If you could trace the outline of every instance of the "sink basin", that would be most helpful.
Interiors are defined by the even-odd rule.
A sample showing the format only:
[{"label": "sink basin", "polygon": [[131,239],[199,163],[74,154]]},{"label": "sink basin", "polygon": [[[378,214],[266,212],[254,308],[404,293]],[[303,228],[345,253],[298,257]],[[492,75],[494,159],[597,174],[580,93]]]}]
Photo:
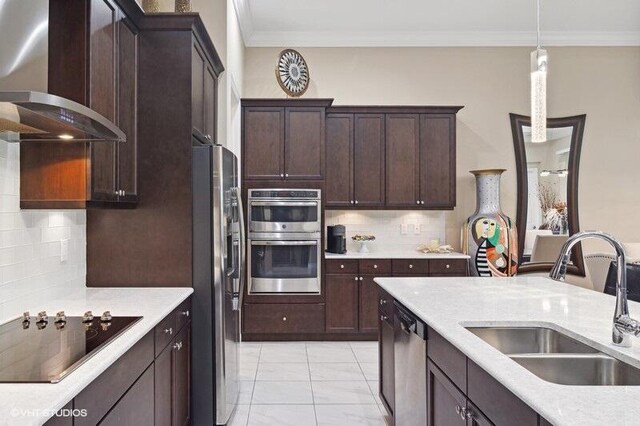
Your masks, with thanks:
[{"label": "sink basin", "polygon": [[640,385],[640,370],[630,365],[604,354],[591,354],[587,355],[520,356],[515,355],[510,358],[542,379],[554,383],[565,385],[617,386],[635,386]]},{"label": "sink basin", "polygon": [[468,330],[501,352],[508,355],[515,354],[535,354],[558,353],[598,353],[599,351],[560,332],[549,328],[541,327],[467,327]]}]

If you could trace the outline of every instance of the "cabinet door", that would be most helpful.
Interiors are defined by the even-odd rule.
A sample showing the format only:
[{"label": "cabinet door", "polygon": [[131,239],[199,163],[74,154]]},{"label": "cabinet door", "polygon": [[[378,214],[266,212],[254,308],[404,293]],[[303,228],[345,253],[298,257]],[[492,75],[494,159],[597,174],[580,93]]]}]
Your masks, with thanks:
[{"label": "cabinet door", "polygon": [[[97,112],[112,122],[116,122],[116,76],[117,62],[116,49],[117,35],[116,31],[117,9],[109,0],[92,0],[90,8],[90,74],[89,79],[90,107]],[[116,200],[116,147],[114,143],[94,142],[91,146],[91,200]]]},{"label": "cabinet door", "polygon": [[325,319],[327,332],[358,332],[358,277],[354,275],[342,275],[326,274],[326,313]]},{"label": "cabinet door", "polygon": [[426,114],[420,116],[420,200],[424,202],[424,207],[435,208],[454,208],[456,203],[456,187],[455,183],[456,175],[455,126],[455,115],[451,114],[431,115]]},{"label": "cabinet door", "polygon": [[204,112],[205,116],[204,121],[204,135],[207,140],[211,142],[215,141],[217,132],[216,125],[216,117],[217,111],[216,107],[217,91],[217,83],[214,72],[208,64],[205,68],[204,79]]},{"label": "cabinet door", "polygon": [[155,384],[154,388],[155,414],[155,426],[172,426],[173,386],[173,355],[175,350],[172,341],[171,345],[167,346],[158,356],[155,360],[154,367]]},{"label": "cabinet door", "polygon": [[329,114],[326,118],[326,159],[325,198],[327,206],[337,207],[350,206],[354,204],[353,189],[353,138],[354,134],[353,123],[354,116],[351,114]]},{"label": "cabinet door", "polygon": [[385,180],[384,114],[356,114],[355,119],[354,160],[354,196],[356,205],[373,207],[384,205],[385,199],[384,179]]},{"label": "cabinet door", "polygon": [[429,426],[466,426],[466,418],[460,414],[467,403],[466,398],[460,390],[429,360],[427,362],[427,402],[428,422]]},{"label": "cabinet door", "polygon": [[359,278],[359,330],[362,332],[378,332],[378,312],[379,294],[377,284],[373,281],[375,277],[374,275],[365,275]]},{"label": "cabinet door", "polygon": [[286,127],[285,140],[285,177],[293,179],[322,179],[324,174],[325,120],[325,108],[285,108],[285,123]]},{"label": "cabinet door", "polygon": [[197,136],[204,137],[205,133],[205,125],[204,121],[205,115],[205,57],[197,43],[194,41],[192,52],[192,102],[191,109],[193,131]]},{"label": "cabinet door", "polygon": [[179,426],[184,426],[190,424],[190,336],[190,324],[182,329],[175,339],[178,346],[174,351],[174,393],[173,397],[174,413],[174,425]]},{"label": "cabinet door", "polygon": [[420,124],[419,114],[387,114],[385,130],[386,158],[386,206],[403,207],[420,205],[419,192],[419,158]]},{"label": "cabinet door", "polygon": [[127,136],[127,142],[117,144],[118,174],[118,180],[117,189],[124,191],[124,195],[119,196],[120,200],[128,200],[135,201],[137,194],[137,93],[138,31],[128,19],[121,15],[118,24],[119,41],[118,46],[118,124],[120,128]]},{"label": "cabinet door", "polygon": [[379,339],[379,375],[380,381],[379,388],[380,396],[391,416],[393,416],[395,401],[394,359],[394,339],[393,318],[385,312],[381,311],[379,324],[380,328]]},{"label": "cabinet door", "polygon": [[284,108],[272,107],[248,107],[243,109],[243,139],[244,171],[245,179],[280,179],[284,177],[284,138],[285,112]]},{"label": "cabinet door", "polygon": [[105,417],[98,424],[101,426],[118,426],[125,425],[148,426],[154,426],[154,407],[154,369],[151,365],[144,373],[124,395]]}]

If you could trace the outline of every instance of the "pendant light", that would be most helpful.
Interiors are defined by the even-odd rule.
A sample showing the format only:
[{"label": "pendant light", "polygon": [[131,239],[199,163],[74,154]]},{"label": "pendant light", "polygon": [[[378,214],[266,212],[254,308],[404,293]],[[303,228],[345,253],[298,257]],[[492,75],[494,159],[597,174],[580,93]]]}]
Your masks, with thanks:
[{"label": "pendant light", "polygon": [[547,126],[546,97],[546,86],[548,58],[546,50],[541,48],[540,33],[540,0],[536,0],[537,22],[537,47],[531,54],[531,125],[532,131],[531,142],[536,143],[545,142],[547,139],[546,130]]}]

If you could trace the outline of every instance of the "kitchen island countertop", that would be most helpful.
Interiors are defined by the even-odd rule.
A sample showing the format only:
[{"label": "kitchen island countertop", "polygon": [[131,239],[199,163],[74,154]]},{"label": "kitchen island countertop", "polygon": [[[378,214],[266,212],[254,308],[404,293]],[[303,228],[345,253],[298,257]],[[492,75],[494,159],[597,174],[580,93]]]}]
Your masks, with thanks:
[{"label": "kitchen island countertop", "polygon": [[45,310],[52,314],[63,309],[68,316],[82,315],[87,310],[99,313],[109,309],[114,316],[144,316],[141,320],[131,327],[58,383],[0,383],[0,425],[41,425],[70,401],[149,332],[193,292],[192,288],[75,288],[68,291],[57,291],[55,296],[46,298],[38,295],[4,303],[0,309],[0,324],[19,317],[15,313],[27,310],[34,312]]},{"label": "kitchen island countertop", "polygon": [[444,253],[423,253],[413,249],[382,249],[367,253],[361,253],[357,251],[349,251],[344,254],[340,254],[325,252],[325,259],[337,260],[344,259],[469,259],[469,256],[458,252]]},{"label": "kitchen island countertop", "polygon": [[[603,352],[640,368],[640,338],[633,338],[632,348],[620,348],[611,344],[611,331],[615,297],[540,277],[515,277],[510,278],[375,278],[376,282],[387,292],[532,408],[554,425],[638,425],[640,421],[640,386],[571,386],[555,384],[542,380],[464,328],[470,326],[507,325],[512,322],[528,326],[544,326],[562,331],[579,340],[590,344]],[[640,303],[629,302],[631,317],[640,318]]]}]

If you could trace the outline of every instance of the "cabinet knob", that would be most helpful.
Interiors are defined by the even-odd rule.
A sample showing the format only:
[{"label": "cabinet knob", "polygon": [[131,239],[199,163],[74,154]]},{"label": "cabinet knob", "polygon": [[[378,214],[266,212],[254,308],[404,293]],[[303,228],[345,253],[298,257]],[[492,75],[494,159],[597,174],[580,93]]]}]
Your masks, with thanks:
[{"label": "cabinet knob", "polygon": [[386,299],[382,299],[381,297],[380,301],[380,305],[384,305],[388,302],[387,301]]},{"label": "cabinet knob", "polygon": [[359,279],[359,277],[355,277],[355,281],[358,281]]},{"label": "cabinet knob", "polygon": [[190,316],[190,312],[191,311],[188,310],[184,311],[180,313],[183,316],[188,317]]},{"label": "cabinet knob", "polygon": [[363,281],[363,277],[359,277],[359,281]]},{"label": "cabinet knob", "polygon": [[385,315],[381,315],[380,318],[381,321],[385,321],[389,318]]},{"label": "cabinet knob", "polygon": [[358,204],[358,200],[355,200],[355,204]]},{"label": "cabinet knob", "polygon": [[283,321],[287,321],[287,317],[285,315],[282,319]]},{"label": "cabinet knob", "polygon": [[340,267],[342,269],[344,269],[344,264],[341,264]]},{"label": "cabinet knob", "polygon": [[378,267],[378,265],[376,264],[374,264],[374,269],[377,269]]},{"label": "cabinet knob", "polygon": [[413,264],[409,264],[408,268],[409,266],[409,269],[413,269],[414,265],[413,267]]},{"label": "cabinet knob", "polygon": [[423,205],[426,203],[423,201],[421,201],[421,204]]},{"label": "cabinet knob", "polygon": [[175,350],[179,351],[181,350],[183,345],[182,342],[178,342],[176,343],[172,346]]},{"label": "cabinet knob", "polygon": [[289,177],[289,174],[287,173],[286,172],[285,177]]},{"label": "cabinet knob", "polygon": [[420,202],[419,199],[418,201],[417,199],[416,204],[418,204],[419,206]]},{"label": "cabinet knob", "polygon": [[351,200],[350,203],[353,204],[354,204],[354,200]]},{"label": "cabinet knob", "polygon": [[446,264],[445,268],[446,266],[446,269],[450,269],[450,264]]},{"label": "cabinet knob", "polygon": [[173,333],[173,331],[171,327],[170,328],[164,329],[164,333],[167,334],[172,335]]},{"label": "cabinet knob", "polygon": [[460,406],[461,405],[456,405],[455,408],[456,414],[460,415],[460,414],[462,410]]},{"label": "cabinet knob", "polygon": [[284,176],[283,172],[282,174],[281,172],[280,177],[283,178]]}]

